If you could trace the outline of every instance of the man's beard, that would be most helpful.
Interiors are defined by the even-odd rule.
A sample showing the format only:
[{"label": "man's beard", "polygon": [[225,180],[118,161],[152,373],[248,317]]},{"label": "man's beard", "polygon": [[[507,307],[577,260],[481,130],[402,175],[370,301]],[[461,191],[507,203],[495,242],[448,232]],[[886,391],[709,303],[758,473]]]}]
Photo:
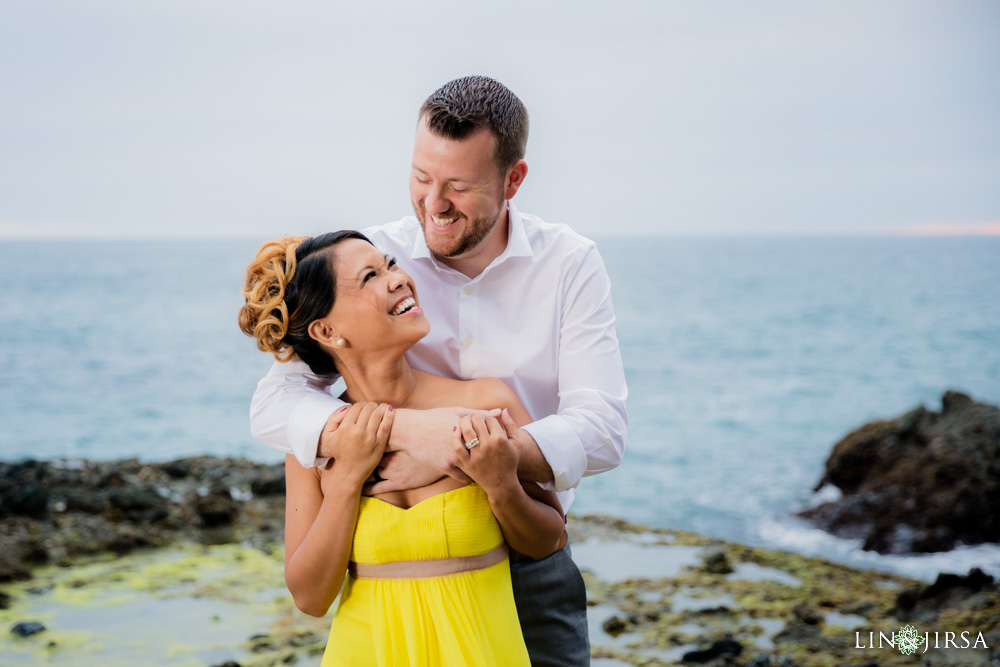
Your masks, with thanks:
[{"label": "man's beard", "polygon": [[[505,210],[504,200],[501,199],[496,212],[492,217],[488,215],[477,218],[471,220],[460,213],[460,218],[455,221],[457,225],[463,219],[468,223],[463,234],[456,241],[454,247],[443,251],[436,250],[428,245],[433,254],[443,257],[450,258],[458,257],[479,245],[494,228]],[[413,206],[419,220],[427,242],[427,226],[433,224],[422,203],[414,202]]]}]

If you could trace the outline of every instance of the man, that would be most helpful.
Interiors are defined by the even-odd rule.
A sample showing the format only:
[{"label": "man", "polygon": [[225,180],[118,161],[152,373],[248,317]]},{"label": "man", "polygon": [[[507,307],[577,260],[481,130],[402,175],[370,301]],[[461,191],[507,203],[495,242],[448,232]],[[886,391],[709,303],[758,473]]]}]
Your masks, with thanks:
[{"label": "man", "polygon": [[[518,429],[505,413],[500,420],[520,449],[519,477],[556,489],[566,511],[581,477],[612,469],[621,462],[627,429],[626,386],[615,330],[608,275],[594,244],[563,225],[549,225],[536,217],[519,213],[511,201],[526,177],[527,112],[520,100],[501,83],[476,75],[447,83],[425,100],[419,114],[410,181],[411,199],[416,216],[364,231],[378,248],[389,254],[414,278],[423,308],[432,325],[430,334],[407,353],[411,367],[445,376],[467,379],[492,376],[502,378],[517,394],[536,421]],[[519,617],[533,665],[589,665],[585,589],[568,547],[538,562],[512,555],[511,570]],[[251,428],[258,441],[295,454],[303,466],[322,465],[337,437],[338,411],[345,405],[328,391],[335,378],[314,377],[300,360],[274,365],[255,391],[251,412]],[[451,433],[463,411],[456,409],[417,411],[397,409],[389,444],[391,450],[377,470],[373,493],[422,486],[446,474],[464,479],[450,444]]]}]

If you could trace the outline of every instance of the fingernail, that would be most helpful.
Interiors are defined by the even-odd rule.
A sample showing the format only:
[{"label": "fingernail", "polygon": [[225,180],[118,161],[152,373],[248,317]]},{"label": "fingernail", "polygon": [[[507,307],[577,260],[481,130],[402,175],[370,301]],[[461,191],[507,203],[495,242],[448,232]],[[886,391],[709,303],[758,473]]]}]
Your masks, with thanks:
[{"label": "fingernail", "polygon": [[391,412],[393,411],[393,406],[391,405],[388,406],[388,411]]},{"label": "fingernail", "polygon": [[457,431],[457,426],[453,426],[453,432],[456,431]]}]

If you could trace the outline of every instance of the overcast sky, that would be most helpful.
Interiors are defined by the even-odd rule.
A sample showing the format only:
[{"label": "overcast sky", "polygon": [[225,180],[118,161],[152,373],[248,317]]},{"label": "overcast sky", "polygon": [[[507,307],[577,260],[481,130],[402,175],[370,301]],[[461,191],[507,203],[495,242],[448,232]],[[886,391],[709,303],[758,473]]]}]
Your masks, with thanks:
[{"label": "overcast sky", "polygon": [[553,222],[567,222],[585,234],[854,234],[1000,230],[1000,3],[989,0],[786,2],[702,1],[506,2],[502,3],[209,0],[13,0],[0,4],[0,237],[261,237],[376,224],[410,214],[407,181],[417,107],[428,93],[452,78],[473,73],[493,75],[520,96],[531,112],[528,179],[515,200],[519,207]]}]

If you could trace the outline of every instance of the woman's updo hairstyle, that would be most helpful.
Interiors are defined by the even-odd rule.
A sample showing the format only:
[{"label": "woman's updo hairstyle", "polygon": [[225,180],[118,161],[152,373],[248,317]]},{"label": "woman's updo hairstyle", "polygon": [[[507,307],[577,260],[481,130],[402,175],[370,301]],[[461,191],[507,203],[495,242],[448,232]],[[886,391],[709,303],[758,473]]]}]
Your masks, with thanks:
[{"label": "woman's updo hairstyle", "polygon": [[336,292],[336,277],[333,265],[333,247],[344,240],[353,238],[372,243],[364,234],[353,230],[343,230],[312,237],[286,237],[264,243],[258,250],[255,259],[247,268],[243,292],[247,304],[240,309],[238,319],[240,328],[245,334],[256,339],[258,348],[273,355],[278,361],[285,362],[295,354],[307,364],[314,374],[334,374],[337,368],[331,355],[309,336],[308,328],[311,323],[326,316],[333,306]]}]

